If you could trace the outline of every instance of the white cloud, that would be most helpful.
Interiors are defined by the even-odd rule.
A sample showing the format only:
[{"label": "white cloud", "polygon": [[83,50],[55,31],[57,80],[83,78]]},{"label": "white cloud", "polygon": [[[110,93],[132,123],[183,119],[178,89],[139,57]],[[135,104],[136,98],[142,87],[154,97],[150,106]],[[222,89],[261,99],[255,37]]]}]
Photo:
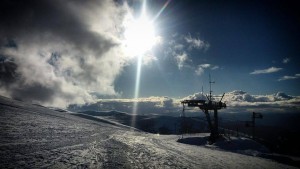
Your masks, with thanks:
[{"label": "white cloud", "polygon": [[146,65],[150,65],[154,62],[158,60],[157,57],[156,57],[152,55],[147,55],[143,56],[143,64]]},{"label": "white cloud", "polygon": [[[167,50],[165,52],[166,56],[173,56],[176,61],[177,65],[179,69],[180,70],[185,67],[196,69],[194,65],[193,64],[193,60],[189,57],[189,53],[191,49],[199,49],[199,50],[203,49],[204,51],[208,50],[209,46],[210,46],[209,43],[203,41],[198,38],[194,38],[190,35],[192,34],[184,35],[180,35],[178,33],[171,35],[171,38],[167,44],[168,46]],[[218,68],[219,67],[214,67],[213,70]],[[199,73],[201,70],[196,71]]]},{"label": "white cloud", "polygon": [[282,61],[282,63],[286,63],[285,64],[289,62],[290,62],[290,58],[284,58]]},{"label": "white cloud", "polygon": [[187,96],[184,98],[182,99],[185,100],[207,100],[207,96],[206,98],[205,94],[201,93],[194,93],[194,94]]},{"label": "white cloud", "polygon": [[[300,101],[300,96],[291,96],[286,94],[282,92],[278,92],[274,94],[268,95],[252,95],[240,90],[236,90],[234,91],[225,93],[225,95],[222,101],[226,103],[228,108],[220,110],[223,112],[228,112],[232,113],[237,112],[251,111],[270,112],[298,112],[300,111],[300,107],[299,103]],[[195,94],[186,97],[182,100],[188,99],[189,100],[207,100],[206,96],[204,94],[200,93],[195,93]]]},{"label": "white cloud", "polygon": [[200,64],[199,67],[206,68],[208,68],[212,66],[209,64]]},{"label": "white cloud", "polygon": [[204,72],[204,68],[203,68],[199,66],[195,71],[196,75],[201,76]]},{"label": "white cloud", "polygon": [[278,79],[278,81],[288,80],[293,79],[297,79],[299,77],[293,76],[286,76],[288,75],[284,76]]},{"label": "white cloud", "polygon": [[197,49],[201,49],[208,50],[208,49],[210,46],[210,44],[201,40],[198,38],[193,38],[189,33],[188,35],[184,37],[185,41],[189,44],[189,49],[193,49],[193,48]]},{"label": "white cloud", "polygon": [[216,65],[211,68],[213,70],[219,69],[219,66]]},{"label": "white cloud", "polygon": [[188,55],[184,52],[185,53],[180,54],[175,56],[176,62],[177,60],[177,65],[180,71],[184,66],[185,66],[187,61],[189,61]]},{"label": "white cloud", "polygon": [[299,101],[300,103],[300,97],[298,96],[291,96],[281,92],[269,95],[251,95],[245,92],[241,91],[232,91],[234,92],[229,92],[225,94],[224,100],[227,104],[229,108],[229,111],[236,112],[244,110],[245,111],[249,111],[274,112],[299,112],[300,110]]},{"label": "white cloud", "polygon": [[269,68],[260,70],[255,70],[249,74],[263,74],[274,73],[279,71],[283,69],[282,68],[272,67]]},{"label": "white cloud", "polygon": [[185,46],[182,44],[175,44],[174,47],[174,49],[178,51],[182,51],[183,50]]},{"label": "white cloud", "polygon": [[257,103],[268,102],[272,103],[272,102],[289,100],[295,98],[292,96],[290,96],[282,92],[278,92],[274,94],[270,95],[251,95],[243,91],[239,90],[237,90],[230,92],[226,93],[226,97],[224,99],[225,101],[232,102],[240,102]]},{"label": "white cloud", "polygon": [[205,69],[208,69],[215,70],[219,68],[219,66],[215,65],[208,64],[206,63],[207,64],[202,64],[198,65],[197,69],[195,71],[196,75],[200,76],[204,73]]},{"label": "white cloud", "polygon": [[281,78],[278,79],[278,81],[282,81],[287,80],[296,79],[300,78],[300,74],[295,74],[294,76],[290,76],[286,75],[281,77]]}]

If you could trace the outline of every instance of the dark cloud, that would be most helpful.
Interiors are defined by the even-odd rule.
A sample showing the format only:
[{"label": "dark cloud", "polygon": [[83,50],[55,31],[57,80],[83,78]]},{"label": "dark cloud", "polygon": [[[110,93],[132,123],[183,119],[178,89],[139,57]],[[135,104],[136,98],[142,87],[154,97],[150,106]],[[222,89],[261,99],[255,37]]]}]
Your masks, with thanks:
[{"label": "dark cloud", "polygon": [[[1,1],[0,13],[1,37],[9,40],[14,39],[18,40],[21,38],[31,41],[33,37],[45,40],[45,41],[53,38],[59,41],[59,40],[74,44],[76,48],[83,49],[92,49],[101,52],[107,51],[114,43],[100,35],[89,30],[89,26],[80,15],[82,11],[75,9],[88,7],[85,1],[80,4],[76,1],[68,1],[46,0],[41,1],[37,0],[22,1],[18,0],[13,0],[11,1]],[[79,7],[72,9],[72,7],[78,5],[83,5]],[[101,3],[97,3],[97,5],[102,5]]]},{"label": "dark cloud", "polygon": [[55,86],[43,86],[42,84],[38,83],[26,83],[26,82],[19,73],[16,72],[17,68],[17,66],[14,62],[6,60],[0,62],[0,87],[10,92],[10,96],[14,99],[21,100],[38,100],[39,104],[48,101],[52,101],[54,96],[55,96],[59,89],[60,89],[59,84],[56,83]]},{"label": "dark cloud", "polygon": [[2,61],[0,61],[0,87],[7,87],[14,83],[18,78],[19,75],[16,72],[17,66],[14,62],[10,61],[9,61],[6,59],[4,57]]},{"label": "dark cloud", "polygon": [[[91,101],[95,98],[89,93],[95,92],[104,95],[116,95],[113,84],[116,77],[122,69],[124,62],[119,46],[120,32],[122,25],[123,18],[127,11],[126,4],[119,4],[113,1],[107,0],[86,1],[72,0],[65,1],[53,0],[30,0],[26,1],[14,0],[5,0],[0,2],[0,56],[2,59],[0,81],[0,93],[12,97],[27,101],[36,101],[48,104],[53,104],[58,103],[58,106],[66,106],[67,102],[82,103]],[[9,62],[4,62],[4,60],[9,60]]]},{"label": "dark cloud", "polygon": [[36,83],[37,84],[31,84],[22,86],[22,88],[17,88],[13,90],[11,94],[12,98],[19,100],[37,100],[40,102],[52,101],[54,96],[55,96],[56,92],[54,87],[50,87],[44,86],[40,84]]},{"label": "dark cloud", "polygon": [[171,108],[171,109],[174,107],[174,103],[172,102],[174,102],[172,98],[164,97],[166,98],[162,100],[161,103],[161,107],[167,108]]}]

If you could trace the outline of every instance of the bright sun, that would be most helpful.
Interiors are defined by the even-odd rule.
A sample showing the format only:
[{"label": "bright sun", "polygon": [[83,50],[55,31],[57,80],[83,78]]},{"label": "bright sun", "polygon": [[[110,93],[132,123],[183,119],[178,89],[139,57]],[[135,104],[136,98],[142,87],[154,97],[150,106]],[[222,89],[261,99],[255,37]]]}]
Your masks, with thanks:
[{"label": "bright sun", "polygon": [[155,30],[152,21],[148,19],[146,15],[145,10],[140,17],[141,18],[135,19],[131,16],[129,20],[125,25],[124,40],[124,44],[127,55],[128,54],[132,56],[141,56],[145,54],[146,52],[150,51],[155,44],[157,40],[156,41]]}]

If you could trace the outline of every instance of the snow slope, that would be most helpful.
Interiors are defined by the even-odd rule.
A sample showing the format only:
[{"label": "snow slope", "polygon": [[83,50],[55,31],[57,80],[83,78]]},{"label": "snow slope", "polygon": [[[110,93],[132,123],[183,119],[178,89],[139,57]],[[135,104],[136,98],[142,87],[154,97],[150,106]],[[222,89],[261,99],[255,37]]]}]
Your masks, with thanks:
[{"label": "snow slope", "polygon": [[210,148],[203,146],[184,144],[177,142],[178,136],[174,135],[166,136],[144,133],[122,125],[102,119],[98,120],[88,115],[75,115],[71,113],[56,111],[37,105],[33,105],[0,97],[0,168],[41,168],[45,167],[50,168],[273,168],[293,168],[293,167],[262,158],[249,156],[222,150]]}]

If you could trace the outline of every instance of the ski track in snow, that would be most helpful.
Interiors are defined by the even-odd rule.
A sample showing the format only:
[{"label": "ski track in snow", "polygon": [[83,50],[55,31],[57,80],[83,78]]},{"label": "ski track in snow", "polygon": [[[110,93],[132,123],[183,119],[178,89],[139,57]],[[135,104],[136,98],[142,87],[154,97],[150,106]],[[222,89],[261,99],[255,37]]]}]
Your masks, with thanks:
[{"label": "ski track in snow", "polygon": [[112,125],[111,122],[100,122],[75,116],[68,113],[58,112],[39,106],[11,100],[0,96],[0,168],[273,168],[295,168],[290,166],[278,163],[267,159],[245,155],[198,146],[189,145],[176,142],[179,136],[173,135],[165,136],[146,133],[135,130],[119,125]]}]

